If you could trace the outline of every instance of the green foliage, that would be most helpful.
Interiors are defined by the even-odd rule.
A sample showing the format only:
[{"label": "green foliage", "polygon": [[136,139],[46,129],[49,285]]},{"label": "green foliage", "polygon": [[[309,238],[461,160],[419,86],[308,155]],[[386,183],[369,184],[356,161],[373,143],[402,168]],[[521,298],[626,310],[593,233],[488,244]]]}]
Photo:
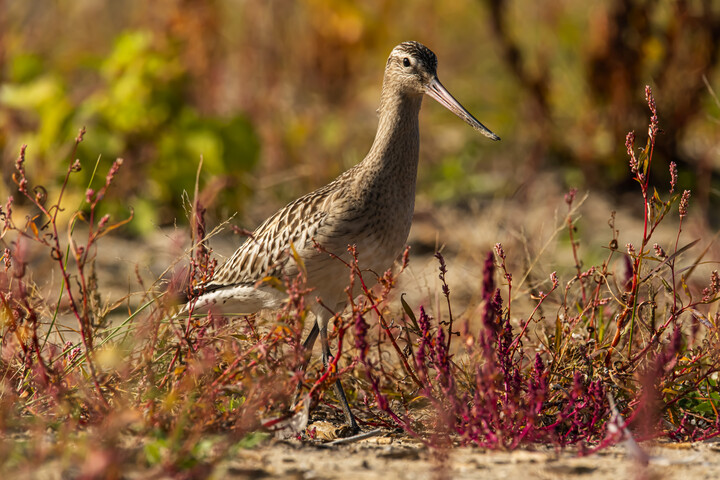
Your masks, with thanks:
[{"label": "green foliage", "polygon": [[168,446],[168,440],[164,437],[163,437],[150,440],[146,442],[143,448],[146,462],[152,466],[160,464],[167,454]]},{"label": "green foliage", "polygon": [[[48,160],[83,124],[91,134],[78,150],[78,157],[84,167],[83,172],[71,180],[83,188],[88,185],[96,168],[107,169],[115,158],[123,158],[129,165],[130,173],[124,175],[120,188],[102,207],[101,213],[125,214],[130,207],[136,214],[130,229],[144,234],[158,224],[171,223],[184,217],[181,201],[183,191],[193,187],[199,161],[203,159],[203,176],[200,183],[201,190],[209,179],[221,177],[236,178],[255,167],[261,146],[251,122],[241,114],[220,117],[202,114],[188,99],[188,69],[179,59],[177,48],[148,31],[131,31],[120,34],[107,58],[91,69],[97,84],[87,98],[75,99],[66,87],[65,81],[58,73],[45,73],[42,59],[31,55],[20,55],[12,59],[10,81],[0,89],[0,102],[26,118],[30,128],[12,140],[26,143],[43,167],[34,175],[40,182],[54,184],[63,172],[59,165]],[[240,208],[251,189],[246,184],[222,190],[217,205],[230,205],[230,214]]]},{"label": "green foliage", "polygon": [[183,86],[186,76],[183,67],[171,49],[160,50],[153,46],[153,35],[148,32],[129,32],[121,35],[116,41],[113,51],[100,67],[100,74],[104,83],[104,87],[89,98],[84,107],[89,118],[96,118],[98,124],[119,135],[150,135],[169,122],[183,106]]},{"label": "green foliage", "polygon": [[[706,116],[717,116],[717,104],[702,78],[716,88],[719,43],[712,41],[720,13],[707,2],[655,2],[608,0],[588,8],[583,2],[539,3],[526,0],[440,3],[422,0],[410,7],[398,0],[371,0],[355,6],[342,2],[290,2],[282,5],[284,15],[275,15],[273,2],[191,2],[178,9],[174,2],[125,1],[121,6],[75,11],[74,22],[54,22],[63,12],[63,3],[47,4],[42,15],[23,8],[9,9],[6,24],[3,98],[10,92],[12,113],[0,112],[0,140],[5,162],[12,161],[17,144],[27,143],[48,178],[62,176],[44,157],[64,145],[85,122],[91,135],[82,150],[84,164],[93,165],[99,152],[105,167],[118,155],[131,164],[136,180],[128,199],[139,214],[134,228],[178,216],[176,173],[164,175],[165,167],[151,169],[154,162],[182,163],[187,179],[198,163],[196,140],[189,146],[182,135],[192,133],[177,123],[196,119],[233,121],[226,113],[241,111],[264,128],[263,145],[274,170],[294,170],[300,181],[275,190],[281,204],[318,186],[364,156],[373,135],[382,64],[390,48],[401,39],[420,39],[440,55],[440,77],[471,112],[507,140],[489,150],[481,145],[457,158],[464,145],[479,145],[475,133],[468,129],[446,134],[441,126],[457,122],[435,105],[426,105],[422,114],[433,126],[433,135],[426,135],[420,181],[431,183],[440,171],[440,187],[420,190],[439,201],[488,191],[488,162],[496,173],[510,163],[518,172],[504,182],[509,193],[542,169],[571,169],[583,179],[567,178],[566,185],[627,187],[623,162],[617,162],[626,125],[644,115],[631,94],[651,79],[662,94],[668,140],[662,144],[663,156],[678,163],[682,188],[691,185],[695,176],[708,177],[703,145],[716,144],[718,129]],[[222,151],[203,152],[208,163],[211,155],[226,168],[208,170],[201,184],[223,185],[228,166],[243,176],[258,153],[236,155],[225,145]],[[228,197],[231,212],[241,207],[248,188],[240,184]],[[717,181],[712,177],[701,202],[712,213]],[[217,145],[227,140],[210,125],[211,140],[202,132],[204,144]],[[258,141],[251,129],[242,128],[232,136],[253,139],[246,144],[250,151]],[[167,150],[178,150],[191,158],[171,158]],[[173,136],[170,147],[159,145],[167,134]],[[47,92],[26,97],[31,88]]]},{"label": "green foliage", "polygon": [[30,149],[37,154],[41,163],[38,167],[39,181],[46,182],[61,173],[46,160],[50,153],[59,149],[62,144],[67,143],[69,128],[74,108],[70,100],[64,80],[56,72],[47,72],[42,66],[42,62],[38,57],[31,55],[22,55],[10,61],[10,82],[0,85],[0,104],[19,113],[20,121],[28,127],[18,135],[17,142],[27,144]]},{"label": "green foliage", "polygon": [[234,446],[239,449],[252,449],[257,447],[267,442],[271,437],[270,433],[259,431],[257,432],[251,432],[246,435],[239,441]]}]

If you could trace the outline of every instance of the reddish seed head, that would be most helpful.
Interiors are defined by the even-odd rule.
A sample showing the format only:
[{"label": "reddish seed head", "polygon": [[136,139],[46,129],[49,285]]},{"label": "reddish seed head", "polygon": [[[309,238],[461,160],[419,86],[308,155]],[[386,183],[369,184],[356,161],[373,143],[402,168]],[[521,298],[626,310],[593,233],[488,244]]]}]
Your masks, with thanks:
[{"label": "reddish seed head", "polygon": [[651,87],[649,85],[645,85],[645,92],[646,100],[648,104],[649,108],[653,114],[654,115],[656,115],[656,107],[654,98]]},{"label": "reddish seed head", "polygon": [[577,188],[572,188],[564,197],[565,202],[570,206],[573,202],[577,192]]},{"label": "reddish seed head", "polygon": [[690,195],[691,194],[690,190],[685,190],[682,195],[679,206],[679,214],[681,218],[685,217],[687,215],[687,211]]},{"label": "reddish seed head", "polygon": [[634,151],[634,147],[635,135],[634,131],[632,131],[627,134],[626,139],[626,143],[625,143],[628,155],[629,155],[630,159],[629,163],[631,171],[634,175],[638,170],[638,162],[635,155]]},{"label": "reddish seed head", "polygon": [[28,184],[24,168],[25,156],[27,145],[23,144],[21,147],[20,154],[16,162],[16,168],[18,175],[13,174],[13,178],[17,184],[19,191],[23,193],[27,191],[27,184]]},{"label": "reddish seed head", "polygon": [[678,175],[677,166],[675,162],[670,162],[669,168],[671,177],[670,184],[670,193],[673,193],[676,185],[677,183],[677,179]]},{"label": "reddish seed head", "polygon": [[483,270],[483,287],[482,292],[483,298],[489,301],[494,291],[494,281],[493,277],[494,273],[494,265],[492,252],[488,252],[485,262]]},{"label": "reddish seed head", "polygon": [[702,301],[704,302],[708,302],[710,301],[712,296],[712,292],[710,288],[705,287],[702,291],[702,296],[703,294]]},{"label": "reddish seed head", "polygon": [[86,130],[84,126],[81,128],[80,128],[77,136],[75,140],[76,140],[77,143],[79,143],[83,141],[84,135],[86,132]]},{"label": "reddish seed head", "polygon": [[105,214],[101,219],[98,224],[98,229],[102,229],[105,227],[109,220],[110,216],[109,214]]},{"label": "reddish seed head", "polygon": [[11,256],[11,252],[9,248],[5,248],[3,253],[2,258],[5,268],[5,270],[8,270],[12,265]]},{"label": "reddish seed head", "polygon": [[367,352],[369,347],[367,343],[366,337],[368,326],[364,319],[362,315],[358,313],[356,317],[355,324],[355,345],[359,352],[360,360],[365,362]]},{"label": "reddish seed head", "polygon": [[0,208],[0,212],[3,212],[3,220],[6,220],[12,217],[12,207],[14,199],[12,195],[10,195],[5,205],[4,211]]},{"label": "reddish seed head", "polygon": [[21,171],[25,158],[25,153],[27,145],[23,144],[21,148],[20,154],[16,162],[16,168]]},{"label": "reddish seed head", "polygon": [[116,174],[120,167],[123,163],[123,159],[121,158],[117,158],[111,167],[106,177],[106,185],[109,185]]},{"label": "reddish seed head", "polygon": [[505,260],[506,256],[503,248],[501,243],[496,243],[494,249],[497,256],[502,259]]},{"label": "reddish seed head", "polygon": [[650,86],[645,86],[645,93],[646,99],[649,108],[652,114],[650,120],[650,124],[648,128],[648,135],[652,142],[653,141],[659,129],[658,124],[658,120],[656,106],[653,94]]},{"label": "reddish seed head", "polygon": [[412,248],[408,245],[405,249],[403,253],[402,260],[402,270],[404,270],[407,266],[409,262],[409,258],[410,248]]}]

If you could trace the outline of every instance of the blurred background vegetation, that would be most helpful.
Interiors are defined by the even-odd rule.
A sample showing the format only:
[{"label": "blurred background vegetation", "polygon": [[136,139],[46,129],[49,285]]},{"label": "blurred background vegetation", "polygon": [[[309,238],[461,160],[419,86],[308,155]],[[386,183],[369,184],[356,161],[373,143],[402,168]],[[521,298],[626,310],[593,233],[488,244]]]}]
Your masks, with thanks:
[{"label": "blurred background vegetation", "polygon": [[[28,173],[33,181],[51,187],[63,177],[78,128],[88,127],[79,154],[85,173],[76,192],[83,192],[97,163],[103,173],[117,156],[125,161],[106,205],[124,217],[132,206],[136,214],[130,231],[139,235],[159,226],[186,221],[181,198],[183,190],[192,191],[201,155],[204,161],[200,181],[201,198],[215,222],[240,211],[239,223],[252,227],[282,204],[323,184],[364,157],[373,139],[384,63],[394,45],[409,38],[423,42],[438,54],[440,80],[474,115],[504,139],[500,144],[488,142],[428,98],[421,116],[422,139],[419,193],[431,201],[461,203],[472,199],[516,195],[543,170],[557,172],[558,181],[568,186],[607,190],[620,195],[631,186],[623,138],[629,129],[646,129],[648,113],[642,90],[645,84],[653,86],[664,134],[659,140],[655,175],[667,179],[666,164],[673,159],[681,168],[680,188],[693,187],[693,200],[711,224],[720,225],[717,172],[720,109],[710,87],[717,88],[720,41],[720,3],[713,0],[602,0],[594,2],[535,0],[368,0],[360,2],[325,0],[71,0],[0,0],[0,149],[2,153],[1,198],[14,191],[11,176],[21,143],[28,143]],[[646,132],[637,131],[641,144]]]}]

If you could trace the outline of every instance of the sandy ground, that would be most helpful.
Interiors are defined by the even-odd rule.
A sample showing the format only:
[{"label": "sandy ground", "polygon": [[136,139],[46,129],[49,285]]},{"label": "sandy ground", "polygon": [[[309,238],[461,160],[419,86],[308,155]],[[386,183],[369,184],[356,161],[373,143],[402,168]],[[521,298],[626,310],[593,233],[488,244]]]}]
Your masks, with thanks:
[{"label": "sandy ground", "polygon": [[651,457],[646,465],[629,458],[623,446],[616,446],[588,456],[579,456],[571,450],[557,452],[550,448],[542,447],[534,451],[497,452],[468,447],[454,448],[445,459],[412,441],[391,435],[385,435],[351,444],[330,447],[305,445],[291,442],[279,442],[268,446],[239,452],[236,459],[221,464],[216,472],[217,478],[253,479],[266,478],[308,479],[312,478],[335,479],[361,478],[366,479],[406,479],[410,480],[433,479],[577,479],[590,480],[613,479],[676,479],[695,480],[720,478],[720,443],[648,445],[644,447]]},{"label": "sandy ground", "polygon": [[[185,478],[200,478],[245,480],[268,479],[331,479],[343,480],[359,478],[366,480],[504,479],[659,480],[715,480],[720,478],[720,441],[697,443],[650,443],[641,445],[648,461],[637,461],[622,444],[588,455],[580,455],[573,447],[560,451],[548,446],[505,452],[469,447],[455,447],[445,452],[430,449],[401,433],[385,431],[373,437],[341,445],[327,443],[290,440],[272,440],[259,447],[235,450],[211,468],[202,467],[186,471],[159,466],[149,467],[142,461],[110,466],[110,470],[129,480]],[[98,469],[91,467],[97,459],[87,458],[79,463],[58,459],[44,461],[39,465],[25,465],[24,469],[1,473],[3,479],[22,480],[59,480],[87,478],[106,478],[108,467]],[[129,458],[143,458],[142,443],[135,438],[128,447]]]}]

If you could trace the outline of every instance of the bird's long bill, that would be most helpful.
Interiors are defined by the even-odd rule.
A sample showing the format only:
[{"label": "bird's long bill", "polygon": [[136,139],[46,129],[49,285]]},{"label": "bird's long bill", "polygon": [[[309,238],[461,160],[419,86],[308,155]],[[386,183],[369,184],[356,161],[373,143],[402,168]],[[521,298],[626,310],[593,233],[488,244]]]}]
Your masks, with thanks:
[{"label": "bird's long bill", "polygon": [[470,114],[445,88],[436,77],[429,83],[426,93],[466,122],[475,129],[486,136],[494,140],[500,140],[500,137],[491,131]]}]

